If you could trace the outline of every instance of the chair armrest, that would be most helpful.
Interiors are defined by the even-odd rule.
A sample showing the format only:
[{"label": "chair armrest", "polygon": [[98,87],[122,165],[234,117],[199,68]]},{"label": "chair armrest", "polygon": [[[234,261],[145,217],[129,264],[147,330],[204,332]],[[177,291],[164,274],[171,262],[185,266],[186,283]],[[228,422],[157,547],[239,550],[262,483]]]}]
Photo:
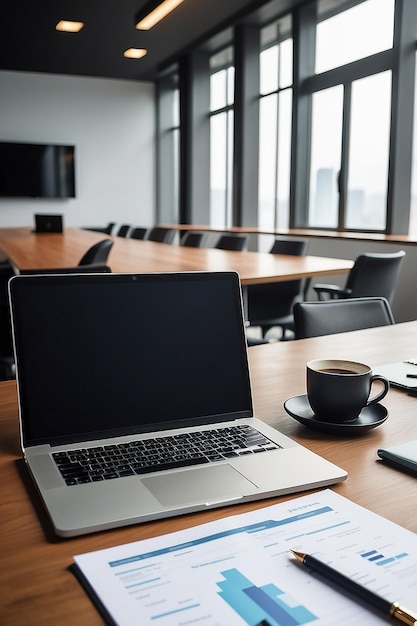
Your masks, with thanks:
[{"label": "chair armrest", "polygon": [[350,297],[351,290],[344,289],[336,285],[330,284],[317,284],[312,287],[316,291],[319,300],[324,300],[324,294],[328,295],[330,299],[337,299]]}]

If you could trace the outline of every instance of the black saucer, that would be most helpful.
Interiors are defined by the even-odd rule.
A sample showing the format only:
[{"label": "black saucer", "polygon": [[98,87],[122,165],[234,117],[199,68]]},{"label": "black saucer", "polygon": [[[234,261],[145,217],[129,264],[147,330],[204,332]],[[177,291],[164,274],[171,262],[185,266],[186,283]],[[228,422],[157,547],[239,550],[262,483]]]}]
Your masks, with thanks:
[{"label": "black saucer", "polygon": [[364,408],[355,422],[345,423],[334,423],[321,420],[315,416],[310,406],[307,395],[292,397],[284,403],[284,407],[289,415],[304,425],[319,431],[349,436],[360,435],[382,424],[388,417],[388,411],[384,406],[378,403]]}]

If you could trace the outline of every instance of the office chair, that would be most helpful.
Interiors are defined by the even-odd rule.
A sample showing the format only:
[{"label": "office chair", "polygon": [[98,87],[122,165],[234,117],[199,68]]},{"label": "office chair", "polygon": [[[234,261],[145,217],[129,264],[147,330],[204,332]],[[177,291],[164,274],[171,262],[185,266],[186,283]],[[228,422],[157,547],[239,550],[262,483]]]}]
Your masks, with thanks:
[{"label": "office chair", "polygon": [[106,225],[108,226],[98,227],[99,226],[95,227],[94,226],[88,227],[84,227],[83,229],[92,231],[97,232],[105,233],[110,235],[116,223],[110,222]]},{"label": "office chair", "polygon": [[148,233],[148,228],[144,227],[134,227],[131,231],[129,237],[132,238],[140,240],[146,239],[147,231]]},{"label": "office chair", "polygon": [[148,234],[147,239],[152,241],[171,244],[173,241],[177,230],[173,229],[160,227],[152,227]]},{"label": "office chair", "polygon": [[7,261],[0,264],[0,380],[10,380],[15,378],[15,374],[14,355],[9,304],[8,293],[8,281],[16,274],[10,263]]},{"label": "office chair", "polygon": [[334,299],[321,301],[307,302],[300,302],[295,304],[293,309],[296,339],[334,334],[369,328],[394,324],[395,322],[390,305],[387,299],[382,297],[364,297],[362,298]]},{"label": "office chair", "polygon": [[109,254],[114,242],[110,239],[105,239],[95,244],[90,247],[79,261],[78,265],[88,265],[94,263],[106,264],[107,260]]},{"label": "office chair", "polygon": [[207,234],[200,232],[188,231],[181,237],[180,241],[180,245],[186,247],[202,247],[203,242]]},{"label": "office chair", "polygon": [[330,284],[317,284],[312,287],[316,291],[319,300],[325,300],[327,295],[330,299],[343,298],[350,298],[368,296],[378,296],[385,297],[391,305],[394,294],[400,269],[406,253],[402,250],[395,253],[366,253],[362,254],[356,259],[355,263],[348,276],[345,287],[343,288]]},{"label": "office chair", "polygon": [[[310,280],[301,279],[297,280],[247,286],[247,304],[248,318],[250,326],[260,326],[263,338],[273,326],[279,326],[282,330],[281,340],[286,339],[286,330],[294,330],[293,307],[295,303],[303,300],[307,285]],[[305,254],[309,243],[307,239],[285,239],[277,238],[270,251],[271,254],[284,254],[301,256]]]},{"label": "office chair", "polygon": [[90,263],[92,264],[87,264],[75,266],[58,268],[48,268],[24,269],[20,271],[20,275],[31,275],[35,274],[39,275],[46,274],[62,274],[97,273],[111,273],[111,268],[105,264],[99,263]]},{"label": "office chair", "polygon": [[247,248],[248,235],[228,234],[224,234],[219,237],[214,247],[218,249],[228,250],[235,251],[241,251]]},{"label": "office chair", "polygon": [[116,233],[116,236],[123,237],[127,237],[130,229],[131,228],[130,225],[126,224],[124,224],[120,226]]}]

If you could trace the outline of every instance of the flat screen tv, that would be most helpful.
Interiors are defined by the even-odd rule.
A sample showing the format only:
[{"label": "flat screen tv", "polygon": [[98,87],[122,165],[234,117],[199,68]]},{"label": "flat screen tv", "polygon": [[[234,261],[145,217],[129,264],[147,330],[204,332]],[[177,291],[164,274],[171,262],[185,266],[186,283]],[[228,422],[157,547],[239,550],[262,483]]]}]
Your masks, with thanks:
[{"label": "flat screen tv", "polygon": [[61,198],[68,198],[75,197],[75,167],[74,162],[75,146],[9,142],[0,142],[0,197],[5,197]]}]

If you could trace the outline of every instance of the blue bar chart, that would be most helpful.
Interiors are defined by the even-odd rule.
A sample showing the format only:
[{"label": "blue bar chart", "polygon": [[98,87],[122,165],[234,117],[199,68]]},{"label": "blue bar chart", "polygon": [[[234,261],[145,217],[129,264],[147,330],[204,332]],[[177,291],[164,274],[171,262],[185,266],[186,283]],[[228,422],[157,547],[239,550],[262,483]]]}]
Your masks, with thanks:
[{"label": "blue bar chart", "polygon": [[297,626],[307,624],[314,621],[318,618],[304,606],[297,604],[293,597],[288,595],[281,589],[272,583],[259,587],[257,586],[237,569],[230,569],[221,573],[225,580],[216,583],[221,590],[218,594],[249,626],[253,626],[265,620],[272,626]]},{"label": "blue bar chart", "polygon": [[382,553],[378,550],[373,549],[368,551],[361,554],[361,557],[374,564],[380,566],[385,566],[393,563],[408,556],[408,552],[403,552],[389,556]]}]

